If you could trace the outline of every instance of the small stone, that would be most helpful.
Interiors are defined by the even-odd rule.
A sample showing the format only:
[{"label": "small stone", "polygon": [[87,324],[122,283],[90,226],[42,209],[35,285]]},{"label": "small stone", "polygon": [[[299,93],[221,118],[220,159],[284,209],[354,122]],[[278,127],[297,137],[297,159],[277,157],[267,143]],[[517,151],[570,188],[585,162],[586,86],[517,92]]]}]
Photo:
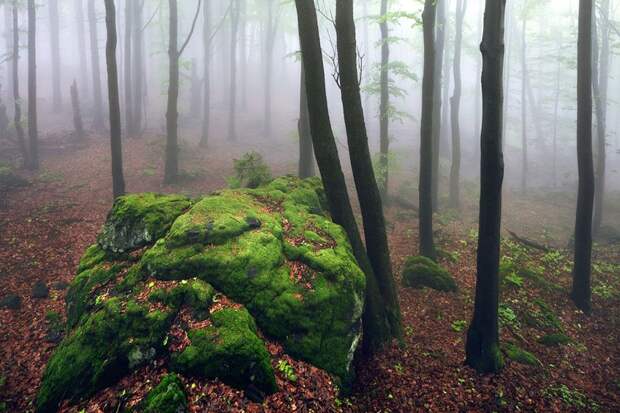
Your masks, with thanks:
[{"label": "small stone", "polygon": [[31,298],[36,298],[41,299],[49,297],[49,289],[45,283],[43,281],[39,280],[40,281],[37,281],[33,287],[31,296],[33,297]]},{"label": "small stone", "polygon": [[21,306],[21,298],[17,295],[12,293],[7,295],[0,299],[0,308],[4,308],[8,309],[15,310],[19,309]]}]

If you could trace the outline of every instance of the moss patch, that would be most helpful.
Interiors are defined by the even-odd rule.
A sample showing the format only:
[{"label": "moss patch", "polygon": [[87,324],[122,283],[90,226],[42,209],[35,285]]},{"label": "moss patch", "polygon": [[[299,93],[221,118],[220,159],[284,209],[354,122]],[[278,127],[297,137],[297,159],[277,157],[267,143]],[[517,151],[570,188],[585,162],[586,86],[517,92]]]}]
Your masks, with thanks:
[{"label": "moss patch", "polygon": [[422,288],[426,287],[440,291],[449,292],[454,292],[458,289],[456,283],[448,271],[430,259],[422,256],[409,257],[406,261],[402,273],[402,279],[405,286],[415,288]]},{"label": "moss patch", "polygon": [[546,346],[556,347],[557,346],[569,344],[571,341],[570,337],[562,333],[551,333],[543,336],[538,339],[538,342]]},{"label": "moss patch", "polygon": [[185,412],[187,408],[187,400],[183,385],[177,375],[173,374],[169,374],[164,376],[158,385],[149,392],[143,403],[142,413],[174,413]]},{"label": "moss patch", "polygon": [[518,363],[532,366],[539,367],[542,365],[535,355],[511,343],[506,343],[501,346],[507,358]]}]

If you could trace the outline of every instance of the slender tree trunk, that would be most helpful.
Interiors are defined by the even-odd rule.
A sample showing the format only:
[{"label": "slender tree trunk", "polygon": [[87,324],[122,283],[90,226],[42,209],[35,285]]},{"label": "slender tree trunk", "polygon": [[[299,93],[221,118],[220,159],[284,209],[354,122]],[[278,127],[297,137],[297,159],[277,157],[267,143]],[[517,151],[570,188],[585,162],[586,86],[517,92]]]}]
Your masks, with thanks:
[{"label": "slender tree trunk", "polygon": [[513,31],[514,11],[514,2],[507,3],[506,18],[506,29],[507,35],[506,48],[507,54],[505,59],[506,63],[506,68],[504,72],[504,102],[502,119],[503,117],[502,146],[502,151],[505,151],[507,139],[508,111],[508,98],[510,98],[511,67],[513,49],[514,49],[513,39],[514,29]]},{"label": "slender tree trunk", "polygon": [[435,0],[425,0],[423,15],[424,49],[424,66],[423,75],[420,154],[419,203],[419,226],[420,254],[435,260],[436,254],[433,237],[433,202],[432,197],[433,153],[433,121],[435,109],[434,100],[436,96],[434,90],[436,83],[434,79],[436,65],[434,37],[435,27],[436,5]]},{"label": "slender tree trunk", "polygon": [[247,29],[248,23],[247,4],[247,0],[240,0],[240,29],[239,42],[240,50],[239,50],[241,66],[240,67],[240,103],[241,109],[245,111],[247,108],[247,67],[248,63],[247,58]]},{"label": "slender tree trunk", "polygon": [[578,75],[577,90],[578,94],[577,109],[577,154],[579,177],[575,232],[574,257],[573,279],[571,297],[577,307],[588,314],[591,308],[591,262],[592,240],[592,223],[595,183],[592,148],[592,20],[593,4],[592,0],[579,0],[578,56]]},{"label": "slender tree trunk", "polygon": [[[348,141],[350,159],[363,220],[367,254],[376,278],[391,331],[391,337],[400,337],[402,333],[400,309],[393,276],[380,191],[373,171],[360,91],[357,66],[357,53],[353,6],[353,0],[338,0],[336,7],[336,21],[337,45],[341,95]],[[370,351],[380,346],[385,338],[372,336],[364,343]]]},{"label": "slender tree trunk", "polygon": [[313,145],[333,220],[344,228],[350,240],[355,257],[366,276],[366,296],[363,320],[366,340],[371,340],[376,343],[387,341],[390,337],[390,326],[376,278],[366,254],[352,210],[329,116],[325,87],[323,60],[316,11],[313,0],[295,0],[298,20],[298,28],[305,72],[307,96]]},{"label": "slender tree trunk", "polygon": [[300,113],[298,123],[299,145],[299,165],[298,174],[300,178],[307,178],[315,175],[314,158],[312,144],[312,138],[310,130],[310,124],[306,90],[304,66],[302,62],[300,73]]},{"label": "slender tree trunk", "polygon": [[[132,45],[133,23],[133,11],[134,7],[131,0],[125,0],[125,48],[124,52],[125,56],[124,68],[125,96],[125,122],[127,134],[131,137],[135,132],[133,129],[134,124],[133,115],[133,99],[132,64]],[[141,78],[136,78],[137,80]]]},{"label": "slender tree trunk", "polygon": [[133,72],[134,86],[133,101],[134,107],[132,111],[132,125],[130,128],[134,136],[140,134],[143,128],[144,98],[144,80],[146,76],[144,68],[143,37],[143,18],[144,0],[130,0],[134,8],[133,13],[133,58]]},{"label": "slender tree trunk", "polygon": [[21,105],[21,100],[19,90],[19,33],[18,10],[18,5],[17,0],[14,0],[12,5],[13,31],[13,54],[12,59],[13,75],[12,73],[13,87],[14,115],[14,122],[16,130],[17,140],[18,146],[25,166],[29,166],[30,162],[28,150],[26,145],[25,136],[22,124]]},{"label": "slender tree trunk", "polygon": [[274,14],[275,0],[267,0],[267,20],[265,26],[265,52],[264,57],[265,61],[264,68],[264,126],[265,137],[271,138],[272,128],[272,77],[273,55],[275,39],[275,34],[277,29]]},{"label": "slender tree trunk", "polygon": [[75,132],[77,141],[83,141],[85,137],[85,133],[81,113],[80,103],[78,87],[76,80],[74,80],[70,88],[73,113],[73,119]]},{"label": "slender tree trunk", "polygon": [[239,0],[232,0],[230,22],[230,75],[229,98],[228,141],[234,141],[237,139],[236,124],[236,116],[237,106],[236,101],[237,89],[237,43],[239,20]]},{"label": "slender tree trunk", "polygon": [[86,38],[84,23],[83,0],[75,0],[75,5],[77,33],[77,41],[79,60],[80,73],[79,75],[80,89],[82,96],[88,99],[89,95],[88,66],[87,67],[86,44],[85,40]]},{"label": "slender tree trunk", "polygon": [[[13,71],[12,64],[9,64],[8,61],[13,59],[13,43],[12,20],[12,5],[8,2],[4,2],[4,17],[5,29],[4,33],[5,39],[5,45],[7,53],[6,76],[6,85],[13,85]],[[13,92],[10,86],[6,88],[6,94],[7,106],[13,98]]]},{"label": "slender tree trunk", "polygon": [[53,111],[57,113],[62,110],[62,93],[61,84],[60,61],[59,27],[59,17],[58,0],[49,0],[50,32],[51,62],[52,76],[52,95]]},{"label": "slender tree trunk", "polygon": [[389,155],[389,114],[390,110],[389,93],[389,44],[388,40],[389,34],[387,22],[387,17],[388,9],[387,0],[381,0],[381,6],[380,15],[385,17],[380,19],[381,45],[380,90],[380,147],[379,170],[379,187],[382,198],[387,201],[389,179],[389,163],[388,159]]},{"label": "slender tree trunk", "polygon": [[178,19],[177,0],[169,0],[169,46],[168,50],[169,64],[169,77],[168,96],[166,117],[167,133],[165,163],[165,173],[164,182],[169,184],[176,182],[178,175],[178,115],[179,73],[178,34]]},{"label": "slender tree trunk", "polygon": [[460,168],[461,160],[460,137],[460,124],[459,119],[462,82],[461,79],[461,51],[463,28],[463,23],[466,7],[466,0],[457,0],[454,52],[454,60],[453,64],[454,76],[454,88],[453,95],[451,99],[452,147],[452,161],[450,175],[450,206],[454,208],[459,208],[460,204]]},{"label": "slender tree trunk", "polygon": [[502,147],[503,75],[504,45],[504,17],[506,0],[486,0],[483,37],[480,49],[483,57],[482,91],[483,99],[483,114],[481,138],[481,183],[477,261],[477,278],[473,319],[468,330],[466,346],[466,363],[481,373],[499,371],[503,365],[499,342],[498,310],[499,290],[500,235],[501,225],[502,189],[504,170]]},{"label": "slender tree trunk", "polygon": [[34,0],[28,0],[28,124],[29,148],[28,169],[36,171],[39,167],[38,140],[37,101],[37,81],[36,58],[36,6]]},{"label": "slender tree trunk", "polygon": [[204,72],[203,77],[203,104],[202,127],[200,145],[202,147],[206,147],[208,142],[210,119],[210,97],[211,92],[210,88],[211,56],[211,1],[207,0],[204,5],[203,14],[204,21],[203,28],[203,68]]},{"label": "slender tree trunk", "polygon": [[[450,108],[450,94],[451,78],[450,67],[451,63],[449,58],[450,54],[450,45],[451,37],[449,12],[447,12],[451,4],[451,0],[444,0],[444,13],[445,17],[444,28],[444,43],[445,47],[443,53],[444,54],[442,72],[442,82],[441,86],[442,94],[442,105],[441,124],[437,149],[438,153],[438,163],[442,155],[445,156],[449,150],[448,136],[450,136],[450,125],[451,121]],[[440,178],[438,173],[437,178]]]},{"label": "slender tree trunk", "polygon": [[553,187],[556,188],[557,186],[557,143],[558,125],[559,109],[561,85],[560,83],[561,79],[561,40],[559,40],[558,54],[557,59],[557,65],[555,85],[554,104],[553,136],[552,147],[552,179]]},{"label": "slender tree trunk", "polygon": [[438,208],[439,178],[439,145],[441,133],[441,127],[442,121],[441,117],[442,111],[442,72],[444,58],[446,13],[446,9],[445,4],[447,0],[436,0],[436,9],[435,60],[435,64],[436,72],[433,77],[434,84],[433,89],[432,140],[432,151],[431,155],[432,163],[431,186],[432,206],[432,211],[436,212]]},{"label": "slender tree trunk", "polygon": [[[609,24],[610,0],[602,0],[600,8],[601,24],[600,23],[601,38],[600,59],[598,51],[597,33],[596,26],[593,34],[597,48],[593,51],[595,61],[594,68],[594,72],[595,77],[593,81],[597,124],[596,179],[593,227],[593,233],[595,237],[598,233],[602,222],[605,186],[606,164],[607,100],[609,77],[609,60],[610,48],[609,43],[610,33]],[[594,22],[596,22],[596,12],[593,15]]]},{"label": "slender tree trunk", "polygon": [[96,4],[96,0],[88,0],[88,16],[90,32],[91,63],[92,69],[93,93],[93,102],[94,106],[93,111],[93,127],[98,130],[104,129],[103,100],[102,96],[99,54],[98,36],[96,12],[95,6]]},{"label": "slender tree trunk", "polygon": [[116,14],[114,0],[105,0],[107,37],[106,46],[106,55],[108,86],[109,112],[110,120],[110,135],[112,167],[113,194],[114,198],[124,195],[125,191],[125,186],[123,174],[121,132],[121,121],[120,104],[118,80],[118,73],[116,57],[117,36],[116,25]]},{"label": "slender tree trunk", "polygon": [[521,186],[521,191],[525,194],[527,190],[528,166],[528,152],[527,129],[527,98],[526,94],[527,86],[526,41],[527,18],[524,15],[522,23],[521,54],[521,77],[522,75],[521,84],[521,119],[522,141],[522,163]]},{"label": "slender tree trunk", "polygon": [[191,103],[191,118],[200,118],[202,111],[202,95],[201,80],[198,74],[198,63],[196,58],[192,58],[191,67],[191,81],[190,79],[191,87],[190,93],[191,97],[190,99]]}]

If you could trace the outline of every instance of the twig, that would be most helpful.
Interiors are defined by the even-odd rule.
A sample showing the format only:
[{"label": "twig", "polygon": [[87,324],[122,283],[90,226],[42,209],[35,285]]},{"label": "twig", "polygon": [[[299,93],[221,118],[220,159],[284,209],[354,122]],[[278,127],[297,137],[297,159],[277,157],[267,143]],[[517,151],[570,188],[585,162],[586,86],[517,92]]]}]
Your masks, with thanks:
[{"label": "twig", "polygon": [[532,248],[540,250],[544,252],[548,252],[552,249],[551,248],[545,245],[536,242],[525,238],[518,235],[512,231],[508,230],[507,231],[512,238],[517,241],[523,244]]}]

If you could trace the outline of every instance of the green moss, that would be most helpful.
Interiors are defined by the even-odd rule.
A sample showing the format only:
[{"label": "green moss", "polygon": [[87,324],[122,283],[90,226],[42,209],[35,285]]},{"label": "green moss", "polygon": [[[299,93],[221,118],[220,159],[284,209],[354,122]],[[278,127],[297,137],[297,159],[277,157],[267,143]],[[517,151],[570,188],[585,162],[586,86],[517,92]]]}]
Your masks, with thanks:
[{"label": "green moss", "polygon": [[551,307],[541,299],[535,299],[533,302],[536,308],[524,313],[523,318],[528,325],[544,331],[550,331],[563,332],[564,330],[560,319],[553,311]]},{"label": "green moss", "polygon": [[0,166],[0,190],[5,190],[14,188],[28,185],[28,181],[22,178],[16,174],[10,167],[6,166]]},{"label": "green moss", "polygon": [[186,411],[187,407],[187,400],[183,385],[177,375],[173,374],[169,374],[164,376],[158,385],[149,392],[143,402],[142,413],[178,413]]},{"label": "green moss", "polygon": [[211,314],[212,326],[202,329],[192,330],[188,333],[192,344],[184,349],[181,353],[173,354],[172,361],[174,369],[181,372],[207,378],[219,378],[226,383],[244,389],[251,385],[266,393],[272,393],[277,390],[274,373],[270,361],[270,356],[262,340],[257,336],[254,321],[247,311],[243,309],[224,309]]},{"label": "green moss", "polygon": [[106,250],[119,253],[125,252],[152,243],[164,235],[177,217],[190,207],[191,201],[186,197],[175,195],[163,195],[150,193],[134,194],[117,198],[112,209],[108,215],[106,222],[98,238],[98,243]]},{"label": "green moss", "polygon": [[551,333],[543,336],[538,339],[538,342],[546,346],[550,346],[554,347],[556,346],[565,345],[571,342],[571,338],[562,333]]},{"label": "green moss", "polygon": [[86,249],[79,262],[77,270],[78,274],[86,270],[91,269],[96,265],[102,263],[106,258],[106,252],[97,244],[93,244]]},{"label": "green moss", "polygon": [[406,261],[403,268],[402,277],[404,285],[413,288],[421,288],[428,287],[439,291],[450,292],[457,291],[457,286],[454,280],[447,270],[428,258],[419,256],[409,257]]},{"label": "green moss", "polygon": [[529,352],[511,343],[505,343],[502,347],[507,358],[518,363],[537,367],[542,365],[540,361],[536,357],[536,356]]},{"label": "green moss", "polygon": [[156,290],[149,296],[149,300],[161,302],[173,308],[177,309],[184,305],[193,308],[200,319],[204,319],[208,314],[208,310],[212,303],[215,291],[211,285],[199,279],[192,279],[190,280],[182,280],[179,285],[168,291],[161,289]]},{"label": "green moss", "polygon": [[118,299],[114,298],[105,302],[101,309],[88,316],[78,328],[59,345],[46,366],[36,403],[38,413],[55,411],[59,403],[65,398],[73,400],[89,395],[101,388],[114,382],[132,368],[136,367],[135,362],[143,362],[153,357],[161,350],[162,342],[172,318],[170,313],[150,312],[134,302],[123,303]]}]

